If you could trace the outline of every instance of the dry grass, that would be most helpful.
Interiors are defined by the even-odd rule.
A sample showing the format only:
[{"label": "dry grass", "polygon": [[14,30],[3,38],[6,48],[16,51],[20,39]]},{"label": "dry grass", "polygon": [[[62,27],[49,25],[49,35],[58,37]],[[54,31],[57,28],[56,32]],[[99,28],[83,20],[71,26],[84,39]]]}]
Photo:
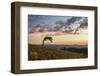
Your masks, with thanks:
[{"label": "dry grass", "polygon": [[58,59],[74,59],[83,58],[87,58],[87,55],[83,53],[78,53],[69,51],[65,50],[67,51],[54,49],[44,47],[40,45],[30,45],[29,43],[28,48],[28,59],[31,60],[45,60]]}]

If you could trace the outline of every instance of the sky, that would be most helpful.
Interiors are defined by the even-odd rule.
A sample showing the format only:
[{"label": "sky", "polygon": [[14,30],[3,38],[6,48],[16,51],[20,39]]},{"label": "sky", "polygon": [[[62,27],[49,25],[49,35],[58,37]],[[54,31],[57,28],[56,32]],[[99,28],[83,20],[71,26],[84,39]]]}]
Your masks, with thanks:
[{"label": "sky", "polygon": [[35,25],[44,23],[51,24],[49,25],[55,24],[56,21],[64,21],[70,18],[72,17],[70,17],[66,16],[68,17],[62,16],[52,16],[44,15],[46,16],[42,15],[29,15],[28,18],[29,23],[29,27],[31,27]]},{"label": "sky", "polygon": [[88,18],[86,17],[82,17],[66,16],[58,16],[42,15],[28,15],[28,30],[29,34],[28,38],[29,40],[29,44],[42,44],[42,41],[44,37],[48,36],[53,38],[53,43],[49,43],[51,42],[49,41],[44,42],[47,44],[65,45],[87,45],[88,31]]}]

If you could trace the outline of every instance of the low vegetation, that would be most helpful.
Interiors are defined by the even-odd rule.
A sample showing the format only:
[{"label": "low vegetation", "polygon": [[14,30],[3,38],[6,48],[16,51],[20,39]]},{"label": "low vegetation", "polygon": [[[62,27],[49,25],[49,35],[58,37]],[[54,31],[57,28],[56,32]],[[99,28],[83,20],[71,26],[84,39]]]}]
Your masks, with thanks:
[{"label": "low vegetation", "polygon": [[[29,44],[28,47],[28,60],[45,60],[58,59],[74,59],[83,58],[87,58],[87,54],[85,53],[75,52],[65,49],[66,50],[61,50],[52,48],[48,48],[44,46],[38,45],[33,45]],[[73,48],[73,50],[74,50],[74,49]]]}]

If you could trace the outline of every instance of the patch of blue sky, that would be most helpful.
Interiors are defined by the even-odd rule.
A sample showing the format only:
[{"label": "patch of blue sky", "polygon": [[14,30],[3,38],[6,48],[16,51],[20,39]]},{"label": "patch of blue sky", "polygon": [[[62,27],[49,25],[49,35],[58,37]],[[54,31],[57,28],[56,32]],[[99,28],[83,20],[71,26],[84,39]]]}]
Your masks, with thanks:
[{"label": "patch of blue sky", "polygon": [[47,15],[49,16],[45,15],[29,15],[28,18],[28,23],[29,27],[36,26],[34,25],[46,23],[47,24],[50,26],[53,26],[56,22],[57,21],[66,21],[71,18],[73,17],[69,16],[51,16]]}]

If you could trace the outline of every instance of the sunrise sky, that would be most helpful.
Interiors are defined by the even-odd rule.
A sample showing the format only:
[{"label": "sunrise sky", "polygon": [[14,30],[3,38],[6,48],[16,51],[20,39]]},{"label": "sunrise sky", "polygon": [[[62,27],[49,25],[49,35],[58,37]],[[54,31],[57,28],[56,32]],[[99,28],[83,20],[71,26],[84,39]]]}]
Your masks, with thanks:
[{"label": "sunrise sky", "polygon": [[49,41],[44,42],[47,44],[62,45],[87,45],[88,41],[87,42],[88,36],[88,18],[86,17],[81,17],[65,16],[54,16],[38,15],[29,15],[28,18],[28,31],[29,33],[28,38],[29,42],[27,43],[31,44],[35,44],[37,45],[40,44],[38,45],[42,44],[42,42],[43,38],[48,36],[53,38],[53,42],[52,43]]}]

